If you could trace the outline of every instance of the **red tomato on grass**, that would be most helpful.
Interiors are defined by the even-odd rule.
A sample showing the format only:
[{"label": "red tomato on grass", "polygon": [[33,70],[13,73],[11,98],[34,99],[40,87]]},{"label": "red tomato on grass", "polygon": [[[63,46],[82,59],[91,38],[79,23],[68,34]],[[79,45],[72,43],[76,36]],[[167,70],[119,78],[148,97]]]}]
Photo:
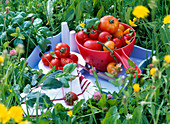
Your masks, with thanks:
[{"label": "red tomato on grass", "polygon": [[68,92],[65,96],[65,101],[67,105],[73,105],[74,101],[77,100],[78,100],[78,96],[73,92]]}]

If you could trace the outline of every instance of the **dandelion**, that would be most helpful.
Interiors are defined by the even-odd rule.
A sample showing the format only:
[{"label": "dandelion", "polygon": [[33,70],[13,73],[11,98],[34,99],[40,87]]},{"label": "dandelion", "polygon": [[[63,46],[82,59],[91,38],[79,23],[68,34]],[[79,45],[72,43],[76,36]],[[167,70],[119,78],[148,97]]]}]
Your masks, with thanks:
[{"label": "dandelion", "polygon": [[133,20],[133,22],[136,22],[137,20],[138,19],[134,17]]},{"label": "dandelion", "polygon": [[140,89],[139,84],[134,84],[133,86],[134,92],[139,92]]},{"label": "dandelion", "polygon": [[108,94],[107,97],[107,99],[112,99],[113,98],[111,94]]},{"label": "dandelion", "polygon": [[9,113],[6,107],[4,106],[6,105],[0,104],[0,122],[4,123],[9,122],[10,118]]},{"label": "dandelion", "polygon": [[126,116],[127,121],[128,120],[133,118],[133,115],[128,113]]},{"label": "dandelion", "polygon": [[168,15],[164,17],[163,22],[165,24],[166,24],[170,23],[170,15]]},{"label": "dandelion", "polygon": [[170,31],[170,24],[168,27]]},{"label": "dandelion", "polygon": [[28,124],[29,123],[28,120],[24,120],[26,121],[22,121],[17,124]]},{"label": "dandelion", "polygon": [[69,115],[70,118],[73,114],[73,111],[71,110],[66,113]]},{"label": "dandelion", "polygon": [[16,122],[18,122],[22,121],[23,117],[23,115],[22,117],[23,112],[22,108],[19,106],[13,106],[9,109],[10,115],[14,120]]},{"label": "dandelion", "polygon": [[10,55],[17,55],[17,53],[15,49],[13,49],[10,51]]},{"label": "dandelion", "polygon": [[133,11],[132,13],[135,17],[139,18],[143,18],[147,17],[150,12],[147,8],[141,5],[137,6],[136,6]]},{"label": "dandelion", "polygon": [[164,58],[164,62],[165,61],[168,63],[170,63],[170,55],[166,55]]},{"label": "dandelion", "polygon": [[4,61],[4,59],[1,55],[0,57],[0,63],[3,63]]},{"label": "dandelion", "polygon": [[93,99],[99,100],[100,100],[100,99],[102,96],[100,92],[95,92],[93,96],[95,98]]},{"label": "dandelion", "polygon": [[11,88],[10,90],[9,88],[9,92],[12,92]]},{"label": "dandelion", "polygon": [[137,27],[137,25],[133,22],[130,20],[129,19],[129,24],[133,27]]},{"label": "dandelion", "polygon": [[80,24],[83,29],[85,25],[82,21]]},{"label": "dandelion", "polygon": [[150,75],[154,76],[153,75],[155,74],[156,70],[157,69],[153,68],[150,70]]}]

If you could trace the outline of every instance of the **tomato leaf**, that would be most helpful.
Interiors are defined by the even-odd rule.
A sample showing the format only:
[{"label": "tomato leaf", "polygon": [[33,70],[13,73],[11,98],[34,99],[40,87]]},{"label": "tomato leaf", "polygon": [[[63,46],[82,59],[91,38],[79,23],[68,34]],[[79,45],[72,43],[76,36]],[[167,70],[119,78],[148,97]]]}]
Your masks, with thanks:
[{"label": "tomato leaf", "polygon": [[42,19],[38,18],[36,18],[33,23],[34,27],[36,28],[41,27],[43,22],[42,23]]},{"label": "tomato leaf", "polygon": [[98,18],[94,18],[92,19],[85,19],[84,23],[85,23],[86,28],[89,30],[95,22],[99,20]]},{"label": "tomato leaf", "polygon": [[61,77],[60,80],[63,85],[65,88],[69,88],[69,84],[67,80],[63,77]]}]

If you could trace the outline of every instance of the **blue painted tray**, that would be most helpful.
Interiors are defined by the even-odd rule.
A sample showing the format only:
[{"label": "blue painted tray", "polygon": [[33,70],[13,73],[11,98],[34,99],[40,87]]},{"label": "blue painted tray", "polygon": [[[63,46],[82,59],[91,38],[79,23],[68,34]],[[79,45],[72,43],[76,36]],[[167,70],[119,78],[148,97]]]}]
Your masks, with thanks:
[{"label": "blue painted tray", "polygon": [[[152,52],[151,50],[148,50],[135,45],[134,48],[134,49],[130,57],[138,66],[143,72],[143,68],[144,68],[149,64],[149,60],[151,56]],[[39,61],[40,63],[41,58],[40,54],[41,50],[39,47],[40,46],[37,46],[30,55],[27,59],[28,65],[29,66],[35,69],[39,69],[38,67]],[[112,92],[115,91],[119,91],[119,88],[121,87],[114,87],[111,83],[104,79],[100,78],[99,77],[100,84],[103,89],[104,87],[103,91],[108,91]],[[51,48],[50,49],[48,52],[50,51],[54,51],[54,48],[57,43],[62,42],[61,39],[61,37],[62,33],[59,33],[59,34],[53,37],[47,39],[51,41],[51,44],[47,45]],[[95,82],[95,78],[91,75],[90,75],[88,71],[81,71],[84,76],[88,79],[92,81],[94,84]],[[123,75],[125,74],[125,70],[123,66],[123,71],[118,75]]]}]

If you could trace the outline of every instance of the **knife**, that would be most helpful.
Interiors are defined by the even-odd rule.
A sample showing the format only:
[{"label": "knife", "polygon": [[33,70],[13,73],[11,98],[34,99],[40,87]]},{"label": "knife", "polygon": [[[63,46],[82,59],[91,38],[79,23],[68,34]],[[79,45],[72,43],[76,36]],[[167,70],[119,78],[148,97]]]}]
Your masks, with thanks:
[{"label": "knife", "polygon": [[[97,71],[96,74],[97,72],[97,76],[103,79],[108,80],[115,80],[115,78],[113,77],[111,77],[101,72]],[[84,66],[80,64],[78,64],[78,68],[81,68],[87,71],[88,71],[90,70],[91,69],[86,66]]]}]

